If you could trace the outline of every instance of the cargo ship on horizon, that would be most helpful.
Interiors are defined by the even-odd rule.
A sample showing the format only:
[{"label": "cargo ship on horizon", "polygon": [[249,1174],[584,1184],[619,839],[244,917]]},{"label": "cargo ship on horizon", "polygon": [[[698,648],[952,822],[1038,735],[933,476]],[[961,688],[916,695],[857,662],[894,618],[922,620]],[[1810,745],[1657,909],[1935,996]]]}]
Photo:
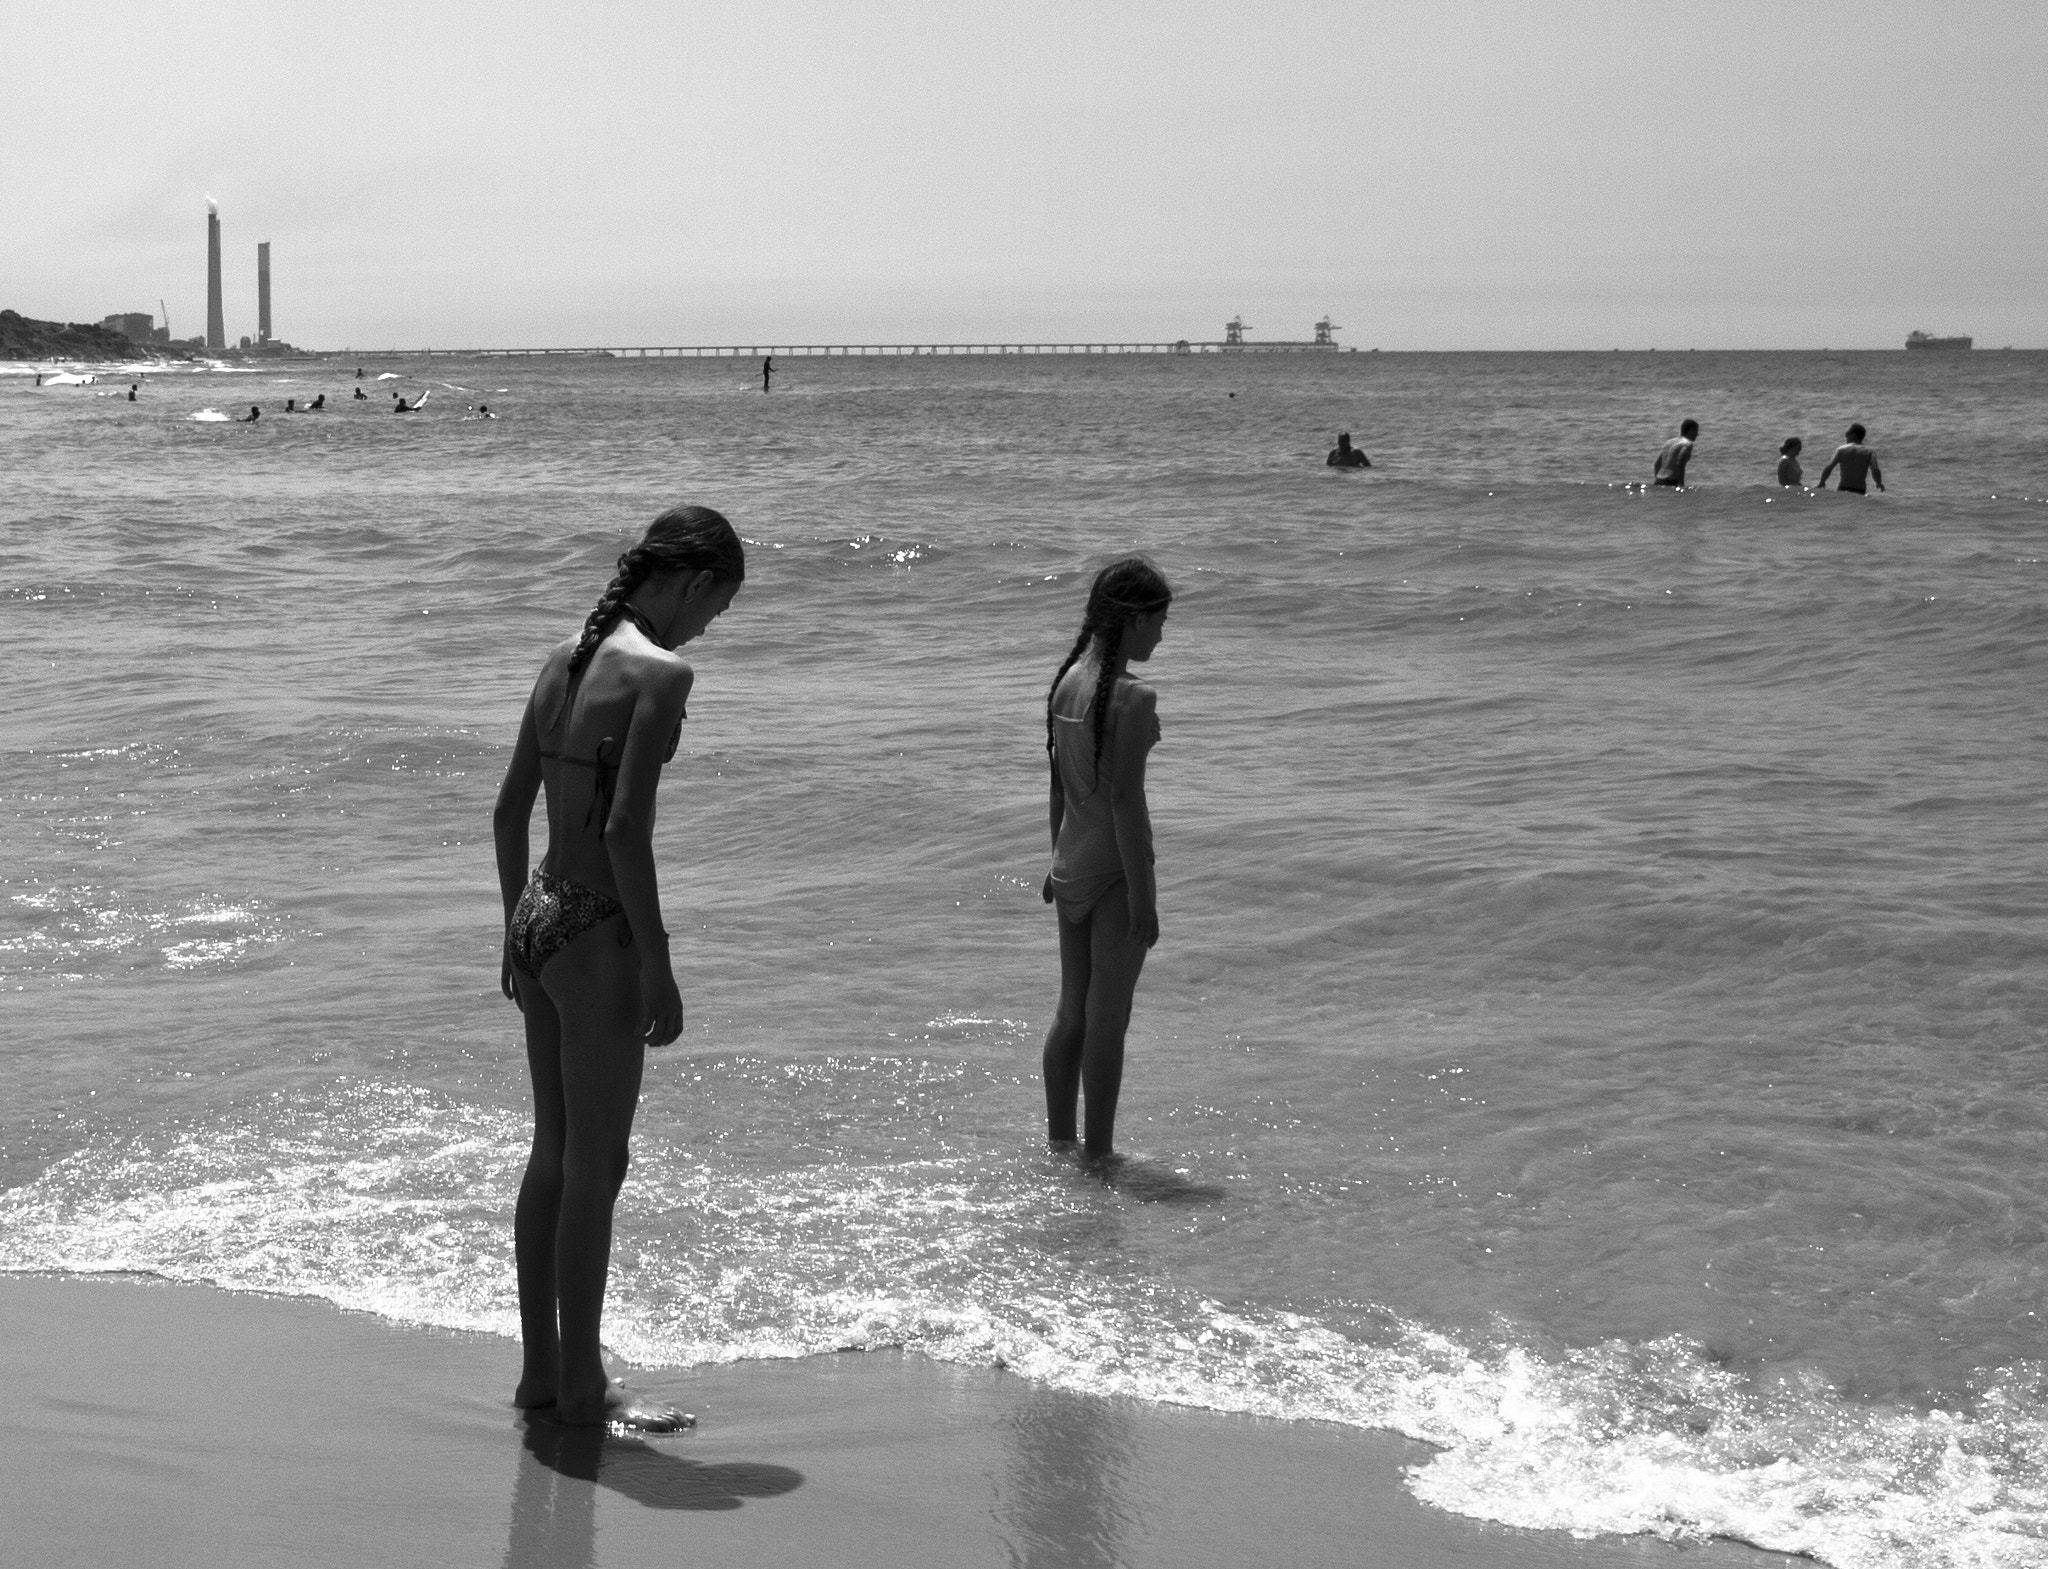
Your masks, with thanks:
[{"label": "cargo ship on horizon", "polygon": [[1918,330],[1909,333],[1905,346],[1909,350],[1942,350],[1963,351],[1972,350],[1973,338],[1967,335],[1946,337],[1934,336]]}]

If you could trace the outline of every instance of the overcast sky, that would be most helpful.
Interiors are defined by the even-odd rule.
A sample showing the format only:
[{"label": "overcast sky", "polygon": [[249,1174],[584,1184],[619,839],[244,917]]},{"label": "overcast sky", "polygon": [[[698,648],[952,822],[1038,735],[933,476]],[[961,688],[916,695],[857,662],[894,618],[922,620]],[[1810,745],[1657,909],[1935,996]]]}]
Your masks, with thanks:
[{"label": "overcast sky", "polygon": [[230,337],[255,332],[255,243],[272,241],[276,332],[306,348],[1215,337],[1241,311],[1257,337],[1301,337],[1327,311],[1346,343],[1390,349],[1897,346],[1910,329],[1975,333],[1980,346],[2048,346],[2048,4],[1626,0],[1007,4],[650,0],[253,6],[0,0],[11,100],[0,177],[0,307],[79,321],[166,302],[178,336],[204,331],[204,197],[222,204]]}]

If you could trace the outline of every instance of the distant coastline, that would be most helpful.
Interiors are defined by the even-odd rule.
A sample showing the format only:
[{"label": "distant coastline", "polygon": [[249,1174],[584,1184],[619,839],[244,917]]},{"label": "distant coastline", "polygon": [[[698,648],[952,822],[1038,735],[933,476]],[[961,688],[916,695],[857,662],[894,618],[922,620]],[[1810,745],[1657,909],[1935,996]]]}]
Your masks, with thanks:
[{"label": "distant coastline", "polygon": [[0,360],[20,361],[45,359],[99,363],[130,363],[140,360],[170,361],[192,359],[190,351],[170,346],[138,343],[119,332],[94,324],[52,322],[28,318],[12,310],[0,310]]}]

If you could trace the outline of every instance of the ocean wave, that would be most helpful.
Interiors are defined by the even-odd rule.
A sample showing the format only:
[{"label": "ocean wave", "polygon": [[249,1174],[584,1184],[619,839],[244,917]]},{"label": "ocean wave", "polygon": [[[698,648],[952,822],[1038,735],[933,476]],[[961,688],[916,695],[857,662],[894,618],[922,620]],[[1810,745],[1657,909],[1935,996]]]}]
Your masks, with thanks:
[{"label": "ocean wave", "polygon": [[[1024,1158],[993,1168],[957,1158],[741,1174],[656,1144],[644,1149],[623,1203],[607,1328],[612,1349],[637,1365],[671,1367],[899,1347],[960,1364],[1002,1367],[1064,1389],[1275,1417],[1396,1430],[1440,1447],[1407,1475],[1419,1498],[1462,1515],[1580,1535],[1646,1533],[1677,1543],[1723,1536],[1849,1568],[1971,1569],[2037,1563],[2048,1536],[2048,1410],[2034,1369],[2010,1369],[1965,1410],[1858,1405],[1803,1368],[1736,1369],[1687,1338],[1539,1347],[1504,1328],[1489,1341],[1450,1335],[1369,1304],[1300,1312],[1214,1300],[1144,1270],[1096,1271],[1047,1249],[1046,1230],[1085,1222],[1126,1199],[1060,1163]],[[449,1101],[414,1086],[367,1082],[309,1101],[274,1095],[225,1124],[80,1151],[0,1198],[0,1268],[16,1271],[133,1272],[324,1300],[405,1322],[516,1336],[509,1220],[527,1133],[519,1114]]]}]

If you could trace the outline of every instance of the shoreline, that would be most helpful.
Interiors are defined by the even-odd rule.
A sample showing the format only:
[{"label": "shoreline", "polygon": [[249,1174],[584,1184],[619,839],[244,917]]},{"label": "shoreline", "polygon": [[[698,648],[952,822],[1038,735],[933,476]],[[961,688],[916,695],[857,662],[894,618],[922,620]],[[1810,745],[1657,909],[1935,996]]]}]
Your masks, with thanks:
[{"label": "shoreline", "polygon": [[3,1452],[15,1501],[8,1543],[25,1561],[50,1566],[139,1560],[166,1565],[502,1563],[510,1569],[678,1561],[741,1565],[1111,1565],[1364,1564],[1417,1569],[1656,1569],[1683,1554],[1693,1569],[1775,1569],[1802,1561],[1724,1541],[1675,1547],[1650,1537],[1581,1539],[1472,1521],[1420,1504],[1400,1474],[1431,1451],[1397,1434],[1219,1413],[1047,1389],[1006,1370],[954,1366],[895,1351],[635,1373],[634,1390],[699,1413],[694,1433],[622,1439],[522,1422],[508,1404],[518,1348],[499,1337],[401,1326],[314,1299],[272,1298],[133,1276],[8,1275],[0,1279],[4,1373],[17,1394]]}]

